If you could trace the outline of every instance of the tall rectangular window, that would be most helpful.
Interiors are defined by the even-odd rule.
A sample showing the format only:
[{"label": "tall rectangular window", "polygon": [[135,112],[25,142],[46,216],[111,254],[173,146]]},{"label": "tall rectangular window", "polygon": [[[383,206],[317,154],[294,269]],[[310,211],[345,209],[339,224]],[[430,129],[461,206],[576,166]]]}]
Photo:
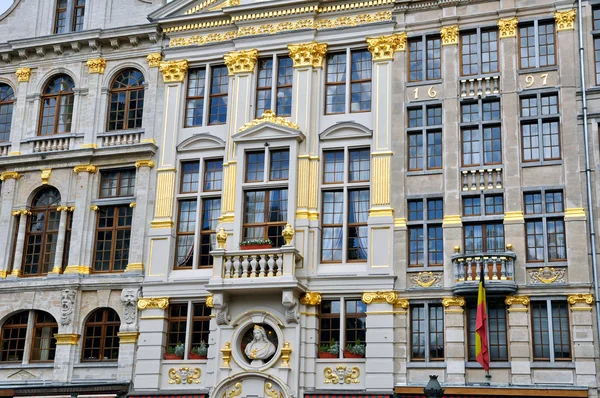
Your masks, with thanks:
[{"label": "tall rectangular window", "polygon": [[[325,114],[338,114],[345,113],[347,108],[346,106],[349,102],[350,113],[363,112],[371,111],[372,73],[372,62],[371,53],[367,50],[352,50],[354,51],[328,54],[326,60],[327,71],[326,74],[326,101]],[[350,79],[347,78],[348,63],[350,71]],[[346,90],[349,84],[349,96]]]},{"label": "tall rectangular window", "polygon": [[348,345],[355,346],[360,344],[364,346],[366,339],[366,305],[360,299],[352,298],[341,298],[337,299],[327,299],[322,301],[320,305],[318,318],[319,322],[319,351],[323,350],[327,347],[337,344],[339,358],[343,358],[345,354],[344,350]]},{"label": "tall rectangular window", "polygon": [[67,32],[68,27],[67,26],[67,12],[68,0],[57,0],[55,15],[55,26],[54,33],[58,34]]},{"label": "tall rectangular window", "polygon": [[418,267],[439,266],[443,266],[443,232],[442,228],[443,214],[443,200],[437,198],[431,199],[408,200],[408,207],[409,212],[407,220],[409,239],[408,261],[409,267]]},{"label": "tall rectangular window", "polygon": [[86,0],[73,0],[74,2],[73,20],[72,25],[72,31],[79,31],[83,30],[83,26]]},{"label": "tall rectangular window", "polygon": [[408,141],[408,171],[414,171],[442,169],[442,105],[435,105],[426,105],[408,108],[408,125],[407,129]]},{"label": "tall rectangular window", "polygon": [[566,301],[549,300],[537,301],[532,300],[530,304],[531,310],[532,333],[533,359],[537,361],[563,361],[572,359],[569,326],[568,305]]},{"label": "tall rectangular window", "polygon": [[[268,110],[274,111],[279,116],[291,116],[291,110],[293,73],[293,66],[291,58],[287,56],[275,56],[268,58],[258,60],[257,90],[256,105],[256,118],[261,117],[264,112]],[[273,86],[273,78],[276,78],[276,84]],[[275,99],[274,103],[272,100],[273,96]],[[276,65],[276,69],[274,71],[274,65]]]},{"label": "tall rectangular window", "polygon": [[346,53],[336,53],[332,54],[327,54],[326,62],[326,114],[336,114],[345,112],[346,94]]},{"label": "tall rectangular window", "polygon": [[186,108],[185,127],[200,126],[203,124],[203,117],[204,107],[206,68],[195,68],[188,71],[187,93],[186,100]]},{"label": "tall rectangular window", "polygon": [[444,346],[444,318],[443,307],[438,304],[425,303],[423,304],[410,304],[411,320],[411,361],[443,361],[445,357]]},{"label": "tall rectangular window", "polygon": [[472,31],[462,32],[460,36],[461,52],[461,75],[466,76],[498,72],[498,30],[494,28],[492,29],[479,29]]},{"label": "tall rectangular window", "polygon": [[527,250],[526,257],[526,262],[543,262],[566,261],[566,241],[564,219],[563,193],[559,191],[542,191],[538,192],[529,192],[524,194],[525,213],[526,245]]},{"label": "tall rectangular window", "polygon": [[136,172],[134,169],[128,170],[105,171],[101,173],[101,181],[100,198],[122,197],[135,196],[135,176]]},{"label": "tall rectangular window", "polygon": [[229,81],[228,70],[226,66],[216,66],[211,68],[211,81],[209,107],[209,125],[225,124],[227,119],[228,84]]},{"label": "tall rectangular window", "polygon": [[465,102],[461,103],[461,129],[462,151],[462,166],[467,167],[476,167],[486,165],[502,164],[502,148],[501,129],[500,100],[482,100],[480,99],[475,102]]},{"label": "tall rectangular window", "polygon": [[438,36],[424,36],[422,37],[410,39],[408,43],[409,75],[409,81],[413,82],[417,81],[436,80],[441,79],[441,38]]},{"label": "tall rectangular window", "polygon": [[104,272],[120,272],[124,271],[128,262],[133,210],[129,205],[118,205],[116,206],[102,206],[97,212],[96,237],[94,254],[93,269],[95,273]]},{"label": "tall rectangular window", "polygon": [[[497,301],[489,298],[487,304],[489,354],[491,361],[508,361],[507,327],[506,306],[502,301]],[[469,344],[468,351],[468,361],[476,361],[476,328],[477,306],[476,302],[471,302],[467,304],[468,328],[468,340]]]},{"label": "tall rectangular window", "polygon": [[561,159],[561,148],[559,122],[559,105],[557,92],[539,94],[528,96],[522,96],[520,99],[521,118],[522,156],[523,162],[541,162]]},{"label": "tall rectangular window", "polygon": [[171,303],[169,307],[166,348],[168,352],[173,352],[177,345],[184,345],[184,354],[182,358],[189,359],[189,354],[194,348],[199,347],[203,344],[208,345],[209,341],[211,310],[205,303],[189,302],[184,303]]},{"label": "tall rectangular window", "polygon": [[281,234],[287,221],[288,199],[288,188],[283,189],[276,189],[249,191],[245,191],[243,230],[243,240],[258,239],[270,239],[274,247],[284,246],[285,242]]},{"label": "tall rectangular window", "polygon": [[519,25],[519,43],[520,65],[520,69],[526,69],[543,67],[556,65],[555,32],[555,27],[554,22],[540,21],[536,21]]},{"label": "tall rectangular window", "polygon": [[595,75],[595,84],[600,86],[600,6],[595,6],[592,8],[593,22],[593,26],[592,30],[594,46]]},{"label": "tall rectangular window", "polygon": [[323,172],[322,213],[323,211],[321,260],[325,262],[340,263],[350,261],[366,261],[368,248],[368,229],[367,222],[370,205],[370,193],[369,189],[370,177],[370,150],[365,148],[349,149],[325,151],[323,155],[325,162]]},{"label": "tall rectangular window", "polygon": [[273,66],[273,58],[268,58],[266,59],[259,59],[258,62],[257,87],[256,110],[256,118],[259,118],[266,111],[271,109],[272,90]]}]

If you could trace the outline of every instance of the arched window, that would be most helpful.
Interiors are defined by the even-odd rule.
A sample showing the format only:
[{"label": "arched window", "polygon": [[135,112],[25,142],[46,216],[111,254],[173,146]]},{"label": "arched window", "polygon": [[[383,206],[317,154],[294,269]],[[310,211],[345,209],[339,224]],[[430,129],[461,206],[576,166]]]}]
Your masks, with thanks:
[{"label": "arched window", "polygon": [[57,0],[56,7],[54,33],[63,33],[79,31],[83,30],[83,26],[86,0]]},{"label": "arched window", "polygon": [[109,105],[107,131],[134,129],[142,127],[142,122],[144,98],[144,77],[140,71],[133,69],[126,69],[117,75],[114,79],[111,85],[109,95]]},{"label": "arched window", "polygon": [[121,323],[118,315],[113,309],[107,308],[103,308],[95,311],[89,316],[85,324],[82,357],[82,361],[114,361],[118,360],[119,344],[119,339],[117,335]]},{"label": "arched window", "polygon": [[13,88],[6,84],[0,84],[0,142],[9,140],[12,120],[13,107],[14,101],[14,93]]},{"label": "arched window", "polygon": [[32,201],[31,214],[28,218],[28,222],[25,239],[25,254],[23,258],[23,276],[38,276],[47,274],[53,267],[59,228],[60,214],[57,209],[61,199],[59,192],[54,188],[47,188],[37,194]]},{"label": "arched window", "polygon": [[[3,324],[1,335],[0,358],[0,362],[22,362],[27,342],[32,342],[30,353],[30,361],[53,361],[55,356],[56,342],[54,336],[58,331],[58,325],[53,316],[48,313],[41,311],[25,311],[12,316]],[[31,330],[29,326],[29,318],[33,316],[33,321]]]},{"label": "arched window", "polygon": [[74,82],[68,75],[59,75],[50,80],[45,87],[43,92],[42,99],[41,113],[38,132],[41,136],[71,132],[71,128],[74,98]]}]

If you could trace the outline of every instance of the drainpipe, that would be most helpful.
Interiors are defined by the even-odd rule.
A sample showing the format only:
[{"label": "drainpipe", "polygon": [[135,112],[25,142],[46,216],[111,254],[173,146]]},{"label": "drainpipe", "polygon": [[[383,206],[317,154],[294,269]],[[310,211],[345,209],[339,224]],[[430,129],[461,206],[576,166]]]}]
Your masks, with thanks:
[{"label": "drainpipe", "polygon": [[594,296],[596,311],[596,315],[597,331],[600,343],[600,304],[598,280],[598,272],[596,244],[595,219],[592,192],[589,143],[588,128],[588,115],[585,73],[584,46],[582,12],[582,0],[578,0],[578,9],[577,13],[578,17],[579,32],[579,54],[581,81],[582,95],[583,128],[584,140],[585,164],[586,186],[587,193],[588,221],[590,233],[591,256],[593,276]]}]

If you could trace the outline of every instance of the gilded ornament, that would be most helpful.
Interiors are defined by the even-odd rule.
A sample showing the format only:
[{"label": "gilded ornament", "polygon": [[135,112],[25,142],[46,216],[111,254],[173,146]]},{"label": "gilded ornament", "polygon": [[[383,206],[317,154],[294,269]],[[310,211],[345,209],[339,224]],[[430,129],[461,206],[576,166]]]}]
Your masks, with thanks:
[{"label": "gilded ornament", "polygon": [[331,19],[319,20],[315,21],[315,29],[330,29],[344,27],[351,27],[380,22],[388,21],[392,20],[392,11],[384,11],[370,14],[361,14],[354,16],[347,16]]},{"label": "gilded ornament", "polygon": [[163,76],[163,80],[165,83],[176,82],[184,82],[185,78],[188,68],[188,60],[179,60],[181,61],[176,61],[160,62],[159,70]]},{"label": "gilded ornament", "polygon": [[0,278],[5,280],[8,275],[8,271],[4,270],[0,270]]},{"label": "gilded ornament", "polygon": [[387,36],[382,36],[375,38],[367,38],[368,48],[372,55],[373,61],[394,60],[394,53],[398,51],[406,51],[407,34],[404,32]]},{"label": "gilded ornament", "polygon": [[441,274],[432,272],[419,272],[418,274],[410,276],[411,281],[423,288],[428,288],[441,280]]},{"label": "gilded ornament", "polygon": [[147,298],[138,298],[138,310],[155,309],[167,309],[169,304],[169,297],[151,297]]},{"label": "gilded ornament", "polygon": [[23,68],[18,68],[15,73],[18,79],[18,82],[28,82],[30,81],[31,73],[31,68],[25,67]]},{"label": "gilded ornament", "polygon": [[282,366],[285,367],[289,368],[289,362],[292,351],[290,342],[285,342],[283,348],[282,346],[281,352]]},{"label": "gilded ornament", "polygon": [[285,31],[291,31],[305,29],[314,29],[314,22],[310,18],[305,20],[293,21],[286,21],[278,23],[254,26],[240,27],[237,33],[237,37],[242,37],[254,35],[273,34]]},{"label": "gilded ornament", "polygon": [[233,75],[237,73],[253,73],[257,61],[258,55],[258,50],[254,49],[250,50],[243,50],[229,53],[224,56],[225,63],[228,67],[229,75]]},{"label": "gilded ornament", "polygon": [[517,29],[518,21],[517,17],[512,17],[514,18],[501,19],[498,21],[498,25],[500,36],[500,38],[516,37],[517,33]]},{"label": "gilded ornament", "polygon": [[65,274],[82,274],[89,275],[90,273],[90,268],[89,266],[81,265],[70,265],[65,268],[64,273]]},{"label": "gilded ornament", "polygon": [[0,181],[4,181],[9,179],[13,179],[17,180],[21,178],[21,174],[17,173],[19,172],[9,171],[7,171],[0,174]]},{"label": "gilded ornament", "polygon": [[232,40],[238,37],[238,31],[230,31],[223,33],[213,33],[202,36],[203,35],[190,36],[192,37],[175,38],[171,39],[169,43],[169,47],[179,47],[195,45],[202,45],[210,43],[220,42]]},{"label": "gilded ornament", "polygon": [[136,168],[145,167],[153,168],[155,166],[155,162],[151,160],[139,160],[135,162],[135,166]]},{"label": "gilded ornament", "polygon": [[212,308],[214,307],[213,300],[214,300],[214,296],[211,294],[207,296],[206,301],[205,303],[207,307]]},{"label": "gilded ornament", "polygon": [[94,211],[98,211],[99,210],[99,206],[95,205],[91,205],[90,208],[90,210]]},{"label": "gilded ornament", "polygon": [[453,297],[446,297],[442,299],[442,305],[446,308],[453,306],[465,307],[466,302],[464,298],[465,297],[455,296]]},{"label": "gilded ornament", "polygon": [[56,209],[57,212],[68,211],[69,208],[66,206],[58,206]]},{"label": "gilded ornament", "polygon": [[92,58],[94,59],[89,59],[86,63],[89,69],[89,73],[92,74],[104,74],[106,66],[106,60],[102,58]]},{"label": "gilded ornament", "polygon": [[327,44],[325,43],[309,42],[311,43],[304,43],[300,44],[288,45],[289,54],[293,61],[293,67],[302,67],[311,66],[317,68],[322,67],[325,54],[327,53]]},{"label": "gilded ornament", "polygon": [[570,295],[568,296],[568,300],[569,304],[574,305],[577,303],[584,303],[588,305],[592,305],[594,301],[594,296],[591,294],[576,294],[574,295]]},{"label": "gilded ornament", "polygon": [[458,44],[458,37],[459,29],[458,25],[453,25],[455,26],[441,27],[440,29],[440,33],[442,40],[442,45],[453,45]]},{"label": "gilded ornament", "polygon": [[574,21],[575,23],[576,12],[575,8],[570,10],[562,11],[556,11],[554,15],[557,26],[557,31],[574,30],[575,26]]},{"label": "gilded ornament", "polygon": [[544,284],[551,284],[556,282],[560,283],[564,283],[564,279],[565,269],[558,269],[551,267],[546,266],[537,270],[530,271],[530,275],[533,280],[537,280]]},{"label": "gilded ornament", "polygon": [[585,213],[585,209],[583,208],[569,208],[565,209],[565,218],[585,218],[586,214]]},{"label": "gilded ornament", "polygon": [[526,307],[529,306],[530,301],[529,296],[519,296],[511,295],[513,296],[508,296],[505,300],[505,304],[509,306],[511,306],[515,304],[520,304]]},{"label": "gilded ornament", "polygon": [[234,386],[234,388],[227,394],[227,398],[233,398],[241,395],[242,391],[242,384],[241,382],[237,382]]},{"label": "gilded ornament", "polygon": [[217,11],[223,9],[221,8],[236,6],[240,4],[240,0],[225,0],[225,1],[209,9],[209,11]]},{"label": "gilded ornament", "polygon": [[357,367],[353,367],[349,369],[347,366],[341,365],[337,365],[334,370],[330,367],[326,367],[323,372],[325,377],[324,384],[359,384],[360,369]]},{"label": "gilded ornament", "polygon": [[162,60],[162,55],[159,51],[155,53],[151,53],[147,56],[147,60],[149,65],[149,67],[154,68],[159,67]]},{"label": "gilded ornament", "polygon": [[11,276],[16,277],[21,277],[22,275],[22,271],[18,269],[13,269],[11,273],[10,274]]},{"label": "gilded ornament", "polygon": [[365,304],[380,303],[384,303],[395,304],[398,299],[398,294],[394,291],[379,291],[375,292],[363,292],[362,300]]},{"label": "gilded ornament", "polygon": [[169,369],[169,384],[200,384],[201,368],[196,368],[182,367],[178,369],[174,368]]},{"label": "gilded ornament", "polygon": [[404,299],[398,298],[394,303],[394,308],[401,308],[405,310],[408,309],[409,305],[409,301],[408,299]]},{"label": "gilded ornament", "polygon": [[143,263],[129,263],[126,267],[125,272],[143,272],[144,268]]},{"label": "gilded ornament", "polygon": [[23,215],[24,216],[31,215],[31,213],[30,211],[25,209],[20,209],[22,210],[16,210],[11,213],[14,216],[19,216]]},{"label": "gilded ornament", "polygon": [[306,292],[301,298],[300,300],[301,304],[312,306],[320,305],[321,301],[321,294],[317,292]]},{"label": "gilded ornament", "polygon": [[242,132],[252,127],[254,127],[264,123],[271,123],[292,129],[299,130],[298,124],[292,122],[285,118],[276,116],[274,112],[270,110],[266,110],[261,117],[253,120],[247,123],[239,129],[239,132]]},{"label": "gilded ornament", "polygon": [[291,225],[288,222],[282,232],[282,237],[284,238],[285,242],[285,246],[290,246],[295,232]]},{"label": "gilded ornament", "polygon": [[273,387],[272,383],[268,382],[264,384],[264,390],[267,397],[272,398],[278,398],[278,394],[276,390]]},{"label": "gilded ornament", "polygon": [[218,246],[218,249],[225,249],[225,246],[227,239],[228,236],[224,228],[220,228],[220,229],[216,235],[217,242]]},{"label": "gilded ornament", "polygon": [[137,341],[140,333],[138,332],[118,332],[117,335],[119,338],[119,343],[122,344],[135,344]]},{"label": "gilded ornament", "polygon": [[226,342],[224,347],[220,350],[222,354],[223,360],[222,368],[230,368],[231,354],[232,351],[230,342]]},{"label": "gilded ornament", "polygon": [[54,338],[56,339],[56,345],[77,345],[79,340],[80,335],[78,334],[54,334]]},{"label": "gilded ornament", "polygon": [[44,169],[42,170],[41,171],[41,175],[42,185],[46,185],[50,182],[49,181],[52,171],[52,169]]},{"label": "gilded ornament", "polygon": [[74,167],[73,171],[76,173],[84,172],[93,173],[97,173],[98,169],[96,166],[89,164],[87,165],[79,165]]}]

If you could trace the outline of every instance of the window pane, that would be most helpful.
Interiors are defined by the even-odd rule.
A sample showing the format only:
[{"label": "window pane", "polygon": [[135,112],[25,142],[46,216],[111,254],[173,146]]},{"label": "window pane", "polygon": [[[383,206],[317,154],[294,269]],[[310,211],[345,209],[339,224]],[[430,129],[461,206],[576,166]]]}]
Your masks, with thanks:
[{"label": "window pane", "polygon": [[199,126],[203,124],[204,99],[206,82],[205,81],[206,70],[202,68],[200,69],[190,69],[188,73],[188,84],[186,106],[186,127],[195,126]]},{"label": "window pane", "polygon": [[352,65],[351,63],[351,112],[359,112],[370,111],[371,107],[371,70],[372,66],[371,53],[367,50],[361,51],[353,51],[351,54]]},{"label": "window pane", "polygon": [[270,174],[270,180],[287,180],[289,173],[289,150],[277,150],[270,152],[271,161]]},{"label": "window pane", "polygon": [[323,183],[338,183],[343,182],[344,178],[344,151],[329,151],[324,153],[325,159]]},{"label": "window pane", "polygon": [[532,313],[533,357],[536,360],[543,360],[550,361],[550,356],[549,331],[547,306],[545,301],[537,302],[532,301],[530,304]]},{"label": "window pane", "polygon": [[341,191],[325,191],[323,194],[323,215],[322,250],[322,261],[342,262],[343,232],[343,219],[344,193]]},{"label": "window pane", "polygon": [[293,64],[291,58],[286,56],[283,56],[278,58],[278,69],[277,92],[277,105],[276,114],[279,116],[291,116],[292,99]]},{"label": "window pane", "polygon": [[259,181],[263,181],[264,175],[264,158],[265,154],[263,150],[259,152],[248,152],[246,155],[246,182]]},{"label": "window pane", "polygon": [[368,247],[368,230],[367,221],[370,204],[369,191],[368,189],[349,191],[348,228],[348,260],[366,260]]},{"label": "window pane", "polygon": [[422,305],[410,305],[411,317],[411,360],[425,360],[426,342],[426,326],[425,307]]},{"label": "window pane", "polygon": [[221,158],[217,160],[205,160],[204,186],[204,191],[218,191],[222,189],[223,169],[223,162]]},{"label": "window pane", "polygon": [[370,177],[370,149],[357,149],[355,150],[350,150],[349,153],[349,182],[365,181],[369,181]]}]

